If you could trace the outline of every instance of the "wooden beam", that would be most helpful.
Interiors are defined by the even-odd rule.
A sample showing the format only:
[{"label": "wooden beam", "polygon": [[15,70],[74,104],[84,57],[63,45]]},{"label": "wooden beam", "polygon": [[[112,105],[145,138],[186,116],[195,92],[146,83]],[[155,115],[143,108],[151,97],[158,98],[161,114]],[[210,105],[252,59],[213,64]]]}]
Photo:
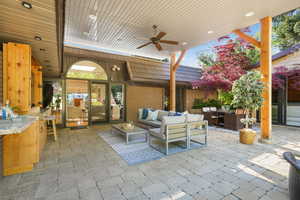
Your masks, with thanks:
[{"label": "wooden beam", "polygon": [[240,37],[246,41],[259,48],[261,48],[261,42],[258,41],[250,36],[249,36],[241,31],[242,30],[234,30],[233,32]]},{"label": "wooden beam", "polygon": [[261,26],[261,51],[260,62],[261,64],[260,69],[263,76],[262,80],[265,85],[265,90],[264,88],[263,94],[264,102],[262,107],[261,108],[261,139],[270,139],[271,137],[272,125],[272,114],[271,116],[272,102],[271,98],[272,90],[271,88],[272,84],[272,80],[271,76],[272,70],[272,45],[271,47],[272,39],[272,18],[268,16],[260,20]]},{"label": "wooden beam", "polygon": [[181,62],[186,52],[186,50],[182,50],[180,53],[180,55],[173,67],[176,73],[177,68],[180,66],[180,62]]}]

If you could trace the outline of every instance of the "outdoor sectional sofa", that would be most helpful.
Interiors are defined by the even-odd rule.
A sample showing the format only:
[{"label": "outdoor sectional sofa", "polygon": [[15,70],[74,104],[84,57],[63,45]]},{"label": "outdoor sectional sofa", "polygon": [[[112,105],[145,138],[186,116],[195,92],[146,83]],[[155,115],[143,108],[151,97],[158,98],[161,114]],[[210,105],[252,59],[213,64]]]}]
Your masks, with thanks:
[{"label": "outdoor sectional sofa", "polygon": [[[138,124],[149,130],[149,135],[148,142],[151,147],[156,148],[152,144],[152,138],[159,140],[165,144],[165,154],[168,155],[169,143],[183,141],[185,142],[185,148],[191,148],[191,141],[204,145],[207,145],[208,121],[203,120],[203,115],[183,113],[177,113],[165,111],[159,111],[161,110],[155,111],[153,110],[149,112],[156,112],[152,118],[144,116],[144,120],[142,114],[143,116],[141,109],[139,112],[139,119]],[[205,140],[204,143],[200,142],[194,139],[204,136]]]}]

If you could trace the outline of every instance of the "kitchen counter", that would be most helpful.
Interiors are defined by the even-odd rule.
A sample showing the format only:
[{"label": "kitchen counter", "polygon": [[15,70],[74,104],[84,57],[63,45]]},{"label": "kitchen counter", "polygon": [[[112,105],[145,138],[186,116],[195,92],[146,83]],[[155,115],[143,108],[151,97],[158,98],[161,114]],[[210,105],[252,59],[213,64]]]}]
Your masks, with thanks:
[{"label": "kitchen counter", "polygon": [[13,134],[17,134],[21,133],[29,127],[37,120],[40,118],[33,116],[21,116],[17,118],[12,120],[0,120],[0,136],[5,135]]}]

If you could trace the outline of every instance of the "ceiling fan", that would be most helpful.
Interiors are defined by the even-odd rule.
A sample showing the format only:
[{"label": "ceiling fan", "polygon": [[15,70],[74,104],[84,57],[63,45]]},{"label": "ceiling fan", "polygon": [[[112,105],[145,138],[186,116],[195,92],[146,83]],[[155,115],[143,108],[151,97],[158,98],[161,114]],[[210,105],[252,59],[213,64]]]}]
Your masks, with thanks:
[{"label": "ceiling fan", "polygon": [[[138,49],[142,48],[151,44],[154,44],[158,51],[161,51],[162,49],[161,44],[159,43],[163,43],[173,45],[177,45],[180,43],[176,41],[166,40],[160,40],[167,34],[164,32],[160,32],[155,36],[150,38],[150,42],[144,44],[136,48]],[[155,35],[157,32],[157,25],[153,25],[152,27],[154,30]]]}]

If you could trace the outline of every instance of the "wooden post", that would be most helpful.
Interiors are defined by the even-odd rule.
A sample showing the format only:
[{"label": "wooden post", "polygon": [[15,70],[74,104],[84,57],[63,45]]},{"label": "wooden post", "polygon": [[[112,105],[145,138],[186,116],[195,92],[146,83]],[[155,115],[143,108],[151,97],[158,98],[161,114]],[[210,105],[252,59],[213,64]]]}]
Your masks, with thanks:
[{"label": "wooden post", "polygon": [[182,50],[179,57],[176,62],[176,54],[174,53],[171,54],[170,72],[170,84],[169,105],[169,110],[172,111],[176,111],[176,72],[186,52],[186,50]]},{"label": "wooden post", "polygon": [[272,83],[272,79],[271,75],[272,71],[272,49],[271,45],[272,35],[272,18],[270,17],[266,17],[262,19],[261,20],[261,45],[260,68],[262,75],[263,73],[263,77],[262,81],[264,82],[265,86],[263,93],[264,102],[262,107],[261,108],[261,134],[262,139],[270,139],[271,137],[272,125],[272,114],[271,116],[272,102],[271,97],[272,91],[271,87]]},{"label": "wooden post", "polygon": [[171,111],[175,111],[176,109],[176,71],[173,66],[174,66],[176,58],[176,54],[174,53],[171,54],[170,72],[170,83],[169,98],[169,104],[170,102],[169,109]]},{"label": "wooden post", "polygon": [[271,44],[272,40],[272,18],[268,16],[260,20],[261,26],[261,40],[260,42],[250,36],[246,35],[246,34],[239,30],[234,30],[233,32],[240,37],[245,40],[257,47],[261,49],[260,62],[260,70],[263,76],[262,80],[265,85],[265,88],[262,95],[264,99],[264,102],[261,108],[261,141],[267,140],[271,138],[272,124],[272,114],[271,116],[272,102],[271,98],[272,90],[271,88],[272,84],[272,48]]}]

